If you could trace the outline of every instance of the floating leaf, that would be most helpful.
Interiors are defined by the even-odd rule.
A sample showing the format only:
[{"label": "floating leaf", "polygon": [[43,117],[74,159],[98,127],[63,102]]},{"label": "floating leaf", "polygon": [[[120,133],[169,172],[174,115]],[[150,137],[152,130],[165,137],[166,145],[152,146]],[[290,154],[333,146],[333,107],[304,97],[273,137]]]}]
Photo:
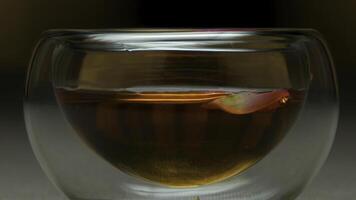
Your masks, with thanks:
[{"label": "floating leaf", "polygon": [[274,90],[266,92],[242,92],[224,96],[220,98],[214,100],[208,103],[205,107],[210,108],[221,109],[227,112],[234,114],[246,114],[254,112],[266,110],[277,107],[283,104],[287,103],[290,95],[287,90],[282,89],[280,90]]}]

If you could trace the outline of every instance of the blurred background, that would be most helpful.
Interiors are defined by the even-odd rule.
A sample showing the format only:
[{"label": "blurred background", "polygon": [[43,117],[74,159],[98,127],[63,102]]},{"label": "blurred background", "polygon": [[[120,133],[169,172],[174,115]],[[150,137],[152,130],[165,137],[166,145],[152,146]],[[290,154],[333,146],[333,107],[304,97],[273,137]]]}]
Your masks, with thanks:
[{"label": "blurred background", "polygon": [[353,122],[356,117],[354,101],[356,97],[353,86],[356,82],[356,55],[353,55],[356,44],[354,37],[356,33],[356,1],[352,0],[335,1],[329,0],[282,0],[218,1],[213,2],[205,1],[173,1],[105,0],[89,0],[83,1],[63,0],[59,1],[39,0],[1,0],[0,5],[0,118],[0,200],[64,200],[63,196],[54,188],[44,175],[34,157],[28,141],[24,126],[22,108],[22,98],[24,87],[24,80],[28,63],[34,46],[41,32],[48,29],[61,28],[116,28],[139,27],[190,27],[203,28],[234,27],[278,27],[311,28],[319,30],[327,40],[335,62],[339,83],[341,99],[341,111],[339,127],[334,145],[327,162],[310,186],[299,199],[314,200],[347,200],[354,199],[356,195],[356,175],[354,171],[356,164],[354,157],[356,150],[354,143],[356,136],[353,132],[356,126]]}]

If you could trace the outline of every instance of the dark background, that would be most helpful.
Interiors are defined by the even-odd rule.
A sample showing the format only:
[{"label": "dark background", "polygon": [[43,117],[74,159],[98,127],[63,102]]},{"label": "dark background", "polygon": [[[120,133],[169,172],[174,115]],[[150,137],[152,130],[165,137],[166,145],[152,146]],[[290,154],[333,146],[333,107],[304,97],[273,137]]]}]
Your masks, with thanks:
[{"label": "dark background", "polygon": [[0,142],[0,200],[63,199],[46,178],[40,169],[30,147],[25,130],[22,114],[22,95],[26,70],[32,50],[42,31],[55,28],[93,28],[160,27],[208,28],[229,27],[274,27],[313,28],[319,30],[327,40],[335,62],[340,87],[341,113],[338,131],[332,151],[326,164],[313,182],[299,199],[334,200],[354,199],[356,195],[356,174],[354,170],[356,166],[355,154],[356,150],[354,143],[356,136],[352,132],[356,128],[355,117],[355,96],[353,86],[356,82],[355,70],[356,58],[354,54],[356,46],[356,0],[282,0],[216,1],[193,1],[177,0],[165,1],[113,0],[88,0],[84,1],[66,0],[56,1],[46,0],[1,0],[0,5]]}]

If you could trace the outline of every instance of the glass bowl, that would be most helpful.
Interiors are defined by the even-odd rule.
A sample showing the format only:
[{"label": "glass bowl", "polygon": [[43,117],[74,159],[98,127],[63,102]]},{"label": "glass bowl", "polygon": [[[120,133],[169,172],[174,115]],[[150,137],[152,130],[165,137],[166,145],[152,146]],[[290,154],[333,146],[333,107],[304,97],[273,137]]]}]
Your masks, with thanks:
[{"label": "glass bowl", "polygon": [[336,80],[331,58],[325,43],[317,31],[305,29],[123,29],[119,30],[56,30],[45,32],[35,48],[28,72],[24,101],[26,126],[33,149],[43,169],[51,180],[69,199],[78,200],[187,200],[191,199],[211,200],[216,199],[267,200],[296,198],[325,161],[333,141],[338,119],[338,98]]}]

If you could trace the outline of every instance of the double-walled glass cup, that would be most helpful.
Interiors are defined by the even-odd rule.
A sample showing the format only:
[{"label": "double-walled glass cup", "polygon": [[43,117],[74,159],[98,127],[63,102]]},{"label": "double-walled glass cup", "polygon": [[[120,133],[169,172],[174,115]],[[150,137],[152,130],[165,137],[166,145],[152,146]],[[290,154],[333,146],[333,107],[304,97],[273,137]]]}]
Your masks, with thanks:
[{"label": "double-walled glass cup", "polygon": [[295,199],[324,162],[331,146],[337,125],[338,113],[338,101],[335,75],[331,59],[324,41],[316,31],[292,29],[248,29],[134,30],[57,30],[46,32],[35,49],[28,73],[25,97],[25,112],[26,126],[33,149],[43,169],[52,181],[71,200],[191,200],[195,199],[208,200],[258,200]]}]

